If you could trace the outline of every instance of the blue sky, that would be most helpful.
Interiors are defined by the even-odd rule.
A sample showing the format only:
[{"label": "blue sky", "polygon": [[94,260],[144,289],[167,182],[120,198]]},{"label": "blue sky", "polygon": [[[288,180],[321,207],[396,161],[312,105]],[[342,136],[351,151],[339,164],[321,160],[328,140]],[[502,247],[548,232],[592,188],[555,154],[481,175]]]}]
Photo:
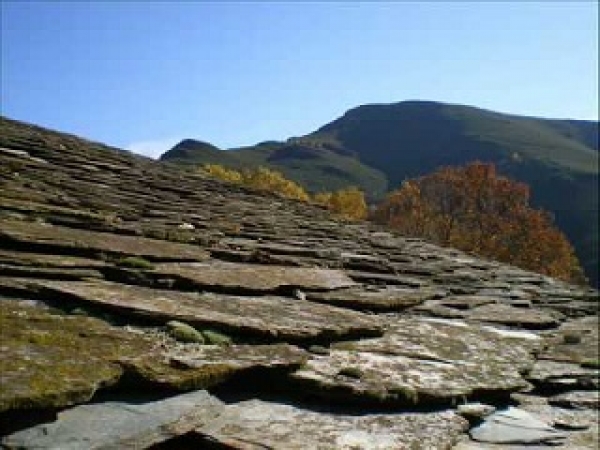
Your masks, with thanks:
[{"label": "blue sky", "polygon": [[402,2],[379,3],[337,2],[164,2],[1,2],[1,114],[155,156],[185,137],[202,139],[224,148],[307,134],[359,104],[421,99],[472,105],[505,112],[556,118],[598,119],[598,2]]}]

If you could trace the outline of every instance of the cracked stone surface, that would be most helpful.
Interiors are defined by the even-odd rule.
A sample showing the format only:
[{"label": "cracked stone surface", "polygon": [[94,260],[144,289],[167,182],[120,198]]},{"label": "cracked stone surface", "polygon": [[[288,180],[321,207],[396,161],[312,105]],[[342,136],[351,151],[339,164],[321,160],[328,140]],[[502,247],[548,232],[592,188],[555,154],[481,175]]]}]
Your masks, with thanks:
[{"label": "cracked stone surface", "polygon": [[448,448],[448,443],[453,441],[469,426],[464,419],[452,412],[344,415],[306,410],[291,406],[266,402],[258,400],[251,400],[228,406],[220,417],[206,425],[196,428],[198,432],[229,448],[236,448],[248,450],[268,449],[281,450],[297,450],[309,448],[320,449],[364,449],[372,450],[426,448],[433,450]]},{"label": "cracked stone surface", "polygon": [[474,441],[498,444],[538,444],[559,442],[567,437],[564,434],[527,412],[517,408],[512,407],[505,410],[499,411],[487,417],[482,424],[470,430],[470,436]]},{"label": "cracked stone surface", "polygon": [[396,320],[383,337],[333,345],[328,355],[316,355],[311,357],[303,368],[293,374],[294,378],[324,396],[334,396],[350,401],[357,399],[405,404],[447,403],[479,394],[500,394],[523,389],[529,386],[520,374],[533,366],[534,360],[531,353],[538,343],[539,339],[522,339],[465,323],[417,318]]}]

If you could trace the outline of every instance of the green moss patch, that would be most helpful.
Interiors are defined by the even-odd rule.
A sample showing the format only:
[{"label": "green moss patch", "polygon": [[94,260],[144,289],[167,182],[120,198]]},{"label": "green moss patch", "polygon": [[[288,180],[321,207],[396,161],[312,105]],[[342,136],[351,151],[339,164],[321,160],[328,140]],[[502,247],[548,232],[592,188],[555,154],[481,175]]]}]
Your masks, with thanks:
[{"label": "green moss patch", "polygon": [[221,333],[217,332],[213,330],[202,330],[202,335],[204,339],[207,344],[220,345],[230,345],[232,342],[231,338]]},{"label": "green moss patch", "polygon": [[120,267],[141,269],[150,270],[154,269],[154,265],[150,262],[142,257],[137,257],[132,256],[126,257],[116,260],[116,265]]},{"label": "green moss patch", "polygon": [[205,341],[204,335],[193,327],[185,323],[177,321],[169,321],[166,325],[167,331],[172,337],[178,341],[186,343],[198,343],[203,344]]},{"label": "green moss patch", "polygon": [[89,400],[98,388],[115,384],[123,373],[117,360],[125,355],[144,354],[152,349],[149,341],[110,326],[100,320],[87,317],[56,315],[31,307],[23,306],[15,302],[5,301],[0,309],[0,328],[2,332],[2,346],[0,350],[0,410],[59,407]]}]

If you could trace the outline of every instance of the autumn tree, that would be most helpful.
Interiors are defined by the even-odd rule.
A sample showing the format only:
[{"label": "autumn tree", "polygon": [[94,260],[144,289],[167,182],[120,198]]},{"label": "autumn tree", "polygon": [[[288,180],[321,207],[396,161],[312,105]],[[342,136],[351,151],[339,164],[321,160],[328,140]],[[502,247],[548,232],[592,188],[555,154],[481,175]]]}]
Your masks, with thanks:
[{"label": "autumn tree", "polygon": [[313,200],[317,203],[325,206],[333,212],[351,220],[361,220],[366,218],[368,213],[367,206],[363,192],[355,187],[351,187],[332,192],[323,192],[314,195]]},{"label": "autumn tree", "polygon": [[397,191],[391,193],[378,207],[372,216],[374,220],[391,226],[406,235],[424,238],[443,245],[453,247],[568,281],[580,283],[586,281],[583,272],[572,247],[563,233],[553,226],[551,216],[544,211],[535,209],[529,205],[530,193],[527,185],[498,175],[493,164],[475,162],[463,167],[444,167],[429,175],[405,181]]}]

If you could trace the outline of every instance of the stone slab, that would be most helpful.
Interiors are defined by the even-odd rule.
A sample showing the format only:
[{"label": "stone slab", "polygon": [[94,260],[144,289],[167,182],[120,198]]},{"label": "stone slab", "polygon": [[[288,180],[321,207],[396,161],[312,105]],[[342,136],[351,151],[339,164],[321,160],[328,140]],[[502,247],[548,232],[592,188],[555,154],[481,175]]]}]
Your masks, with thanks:
[{"label": "stone slab", "polygon": [[279,404],[255,400],[251,400],[227,407],[221,416],[204,426],[197,428],[197,432],[228,448],[251,450],[273,449],[278,450],[331,449],[350,450],[355,449],[372,450],[421,448],[431,450],[448,449],[451,444],[468,425],[467,421],[451,411],[426,413],[364,414],[359,415],[339,414],[331,414],[303,409],[290,405]]},{"label": "stone slab", "polygon": [[210,256],[206,251],[197,246],[183,244],[136,236],[121,235],[53,225],[43,223],[3,220],[0,223],[0,238],[9,239],[24,246],[45,246],[60,247],[75,254],[84,252],[88,253],[93,252],[137,256],[160,260],[202,261]]},{"label": "stone slab", "polygon": [[57,420],[20,431],[6,437],[2,440],[3,448],[9,449],[88,450],[136,450],[146,448],[186,433],[215,419],[223,408],[223,404],[205,391],[196,391],[157,401],[139,404],[122,402],[110,402],[78,406],[59,413]]},{"label": "stone slab", "polygon": [[303,367],[291,376],[308,390],[327,397],[332,396],[341,401],[364,401],[402,404],[407,405],[448,404],[463,399],[487,395],[503,395],[529,387],[520,374],[533,366],[532,352],[540,345],[538,340],[509,336],[475,325],[469,325],[461,321],[438,320],[412,317],[396,319],[383,337],[333,344],[328,355],[313,355]]},{"label": "stone slab", "polygon": [[343,271],[330,269],[268,265],[236,263],[212,260],[207,262],[197,263],[175,264],[161,264],[156,266],[156,272],[163,274],[181,277],[202,288],[211,289],[225,289],[236,291],[245,291],[251,293],[272,293],[281,288],[311,290],[327,290],[338,289],[357,285]]},{"label": "stone slab", "polygon": [[0,342],[0,412],[12,409],[33,409],[65,406],[89,400],[98,388],[115,384],[122,374],[122,367],[116,362],[120,357],[146,354],[151,348],[150,342],[141,337],[133,336],[94,318],[51,314],[39,308],[3,299],[0,311],[0,329],[2,338]]},{"label": "stone slab", "polygon": [[316,340],[333,341],[345,338],[380,335],[382,321],[376,317],[349,310],[291,298],[270,296],[258,297],[246,297],[206,293],[205,294],[152,289],[107,282],[80,282],[36,281],[35,285],[39,286],[46,292],[55,295],[66,294],[72,298],[119,312],[142,317],[150,317],[167,322],[174,319],[183,321],[195,326],[207,326],[243,335],[251,335],[271,340],[296,342]]},{"label": "stone slab", "polygon": [[580,365],[567,362],[561,362],[549,360],[538,360],[535,364],[530,372],[526,375],[527,379],[537,386],[547,389],[570,389],[574,390],[581,389],[598,389],[600,386],[600,370],[591,368],[581,367]]},{"label": "stone slab", "polygon": [[358,310],[387,311],[401,311],[409,307],[418,305],[429,299],[444,295],[443,291],[431,289],[403,289],[398,287],[388,286],[389,287],[376,288],[368,290],[363,288],[357,288],[343,289],[327,292],[309,293],[306,298],[310,300]]},{"label": "stone slab", "polygon": [[567,438],[566,434],[557,430],[527,411],[514,407],[510,407],[505,410],[498,411],[492,415],[488,416],[482,424],[470,430],[469,434],[474,441],[498,444],[539,444],[559,442]]},{"label": "stone slab", "polygon": [[498,304],[487,304],[476,308],[470,311],[467,317],[473,320],[513,326],[520,328],[535,329],[545,329],[557,327],[561,323],[556,315],[551,314],[542,310],[531,308],[520,308],[508,305]]}]

